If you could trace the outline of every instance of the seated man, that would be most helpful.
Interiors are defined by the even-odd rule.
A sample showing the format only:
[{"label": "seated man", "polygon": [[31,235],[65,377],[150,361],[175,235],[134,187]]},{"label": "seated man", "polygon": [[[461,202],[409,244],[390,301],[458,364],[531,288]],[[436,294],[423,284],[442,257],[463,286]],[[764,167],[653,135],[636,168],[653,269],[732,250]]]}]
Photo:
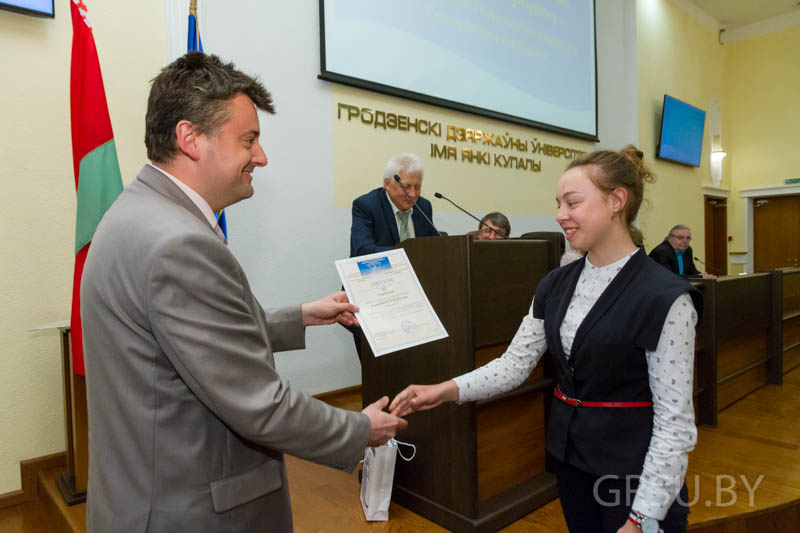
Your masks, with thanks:
[{"label": "seated man", "polygon": [[714,275],[699,271],[694,264],[692,248],[689,245],[691,238],[691,231],[689,227],[684,225],[676,225],[670,230],[668,235],[663,242],[654,248],[649,255],[658,263],[662,265],[676,274],[686,277],[702,277],[706,279],[716,279]]},{"label": "seated man", "polygon": [[478,229],[475,235],[478,240],[490,240],[507,239],[510,234],[510,222],[506,216],[499,212],[493,212],[486,215],[480,220]]},{"label": "seated man", "polygon": [[[352,208],[352,221],[350,243],[350,257],[384,251],[408,238],[432,236],[439,235],[429,220],[432,216],[432,208],[430,202],[421,196],[423,169],[422,161],[414,154],[404,153],[393,156],[384,169],[383,185],[355,199]],[[402,184],[395,182],[394,175],[399,176]],[[416,202],[416,209],[412,201]]]}]

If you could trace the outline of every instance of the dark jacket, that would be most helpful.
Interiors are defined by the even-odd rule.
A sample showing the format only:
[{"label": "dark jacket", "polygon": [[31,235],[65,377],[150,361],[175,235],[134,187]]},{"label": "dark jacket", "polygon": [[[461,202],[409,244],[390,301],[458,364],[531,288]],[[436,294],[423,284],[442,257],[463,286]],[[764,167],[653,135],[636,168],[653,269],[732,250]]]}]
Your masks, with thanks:
[{"label": "dark jacket", "polygon": [[[393,208],[383,187],[379,187],[355,199],[352,208],[352,221],[350,241],[350,257],[358,256],[387,250],[400,242],[398,230]],[[411,217],[416,237],[438,236],[437,230],[422,216],[420,209],[432,220],[432,208],[430,203],[427,199],[419,197]]]},{"label": "dark jacket", "polygon": [[[699,314],[703,306],[699,292],[683,279],[668,272],[640,251],[631,257],[591,309],[576,333],[569,361],[565,356],[559,331],[586,259],[582,259],[550,272],[540,283],[536,290],[533,315],[544,320],[547,343],[554,362],[557,383],[564,394],[586,401],[610,402],[652,401],[649,380],[646,352],[656,350],[667,313],[677,297],[686,291],[690,294]],[[653,422],[653,407],[616,408],[576,407],[554,398],[551,405],[547,436],[547,450],[559,460],[593,475],[640,475],[652,434]]]},{"label": "dark jacket", "polygon": [[[674,250],[668,241],[667,239],[653,249],[649,255],[655,261],[668,269],[672,272],[679,275],[678,261]],[[696,267],[693,261],[693,250],[689,246],[683,255],[684,272],[683,276],[700,276],[701,272]]]}]

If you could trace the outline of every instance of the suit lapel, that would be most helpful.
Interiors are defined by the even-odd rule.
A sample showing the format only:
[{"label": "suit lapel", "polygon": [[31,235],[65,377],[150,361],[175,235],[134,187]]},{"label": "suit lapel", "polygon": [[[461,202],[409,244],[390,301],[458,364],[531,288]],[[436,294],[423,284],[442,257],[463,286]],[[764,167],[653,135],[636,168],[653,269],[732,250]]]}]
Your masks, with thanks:
[{"label": "suit lapel", "polygon": [[606,288],[592,307],[578,329],[575,336],[571,352],[573,356],[578,352],[582,343],[595,323],[607,313],[610,308],[634,278],[636,273],[645,264],[646,256],[643,250],[639,249],[629,260]]},{"label": "suit lapel", "polygon": [[430,225],[424,218],[418,201],[417,206],[413,211],[411,219],[414,227],[415,236],[427,236]]},{"label": "suit lapel", "polygon": [[384,189],[380,189],[379,194],[379,202],[381,206],[386,223],[392,234],[394,244],[398,244],[400,241],[397,224],[392,205],[391,204]]},{"label": "suit lapel", "polygon": [[216,235],[213,228],[211,228],[206,218],[194,202],[177,186],[166,176],[156,169],[149,165],[145,165],[137,177],[139,181],[187,210],[197,218]]},{"label": "suit lapel", "polygon": [[679,271],[678,261],[677,259],[677,255],[674,250],[669,244],[666,240],[663,242],[667,243],[667,250],[669,250],[669,255],[668,255],[671,265],[672,271],[676,273]]}]

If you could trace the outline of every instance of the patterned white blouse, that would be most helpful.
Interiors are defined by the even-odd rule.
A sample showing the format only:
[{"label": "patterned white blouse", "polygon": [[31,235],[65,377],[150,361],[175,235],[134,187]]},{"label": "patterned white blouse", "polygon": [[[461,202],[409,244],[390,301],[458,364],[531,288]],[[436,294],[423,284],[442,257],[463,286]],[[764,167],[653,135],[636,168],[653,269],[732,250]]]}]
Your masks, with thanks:
[{"label": "patterned white blouse", "polygon": [[[697,315],[688,293],[683,293],[673,303],[667,315],[656,350],[646,352],[654,413],[653,433],[632,508],[644,515],[662,520],[682,487],[688,464],[688,454],[694,447],[697,437],[692,398],[693,388],[694,341]],[[547,347],[543,320],[533,318],[533,303],[507,350],[502,356],[475,370],[454,379],[459,389],[459,403],[484,399],[510,390],[521,384],[534,369]],[[569,358],[576,331],[596,301],[633,254],[604,267],[594,267],[587,258],[560,329],[561,338],[565,353]]]}]

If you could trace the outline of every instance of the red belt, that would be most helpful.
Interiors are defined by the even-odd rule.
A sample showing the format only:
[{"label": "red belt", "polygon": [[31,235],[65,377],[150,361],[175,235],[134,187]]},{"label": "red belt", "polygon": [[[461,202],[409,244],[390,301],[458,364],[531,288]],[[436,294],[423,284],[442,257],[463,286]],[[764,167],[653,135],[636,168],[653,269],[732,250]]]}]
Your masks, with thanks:
[{"label": "red belt", "polygon": [[640,407],[649,407],[653,405],[652,401],[613,402],[605,402],[585,401],[575,398],[569,397],[560,391],[560,386],[557,386],[554,390],[554,396],[560,400],[572,406],[585,407],[608,407],[617,408]]}]

